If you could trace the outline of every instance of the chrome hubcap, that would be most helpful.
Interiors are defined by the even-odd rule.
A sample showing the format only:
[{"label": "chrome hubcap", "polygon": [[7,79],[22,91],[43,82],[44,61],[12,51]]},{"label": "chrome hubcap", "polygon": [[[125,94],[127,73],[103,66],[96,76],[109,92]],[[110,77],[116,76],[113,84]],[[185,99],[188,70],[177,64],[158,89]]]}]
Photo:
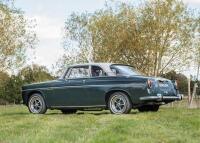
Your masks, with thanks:
[{"label": "chrome hubcap", "polygon": [[119,113],[119,114],[124,112],[126,108],[125,103],[126,105],[126,98],[125,100],[124,96],[120,95],[116,95],[111,98],[110,106],[111,110],[115,113]]},{"label": "chrome hubcap", "polygon": [[42,109],[42,102],[40,98],[35,96],[36,97],[32,97],[29,102],[29,106],[32,113],[39,113]]}]

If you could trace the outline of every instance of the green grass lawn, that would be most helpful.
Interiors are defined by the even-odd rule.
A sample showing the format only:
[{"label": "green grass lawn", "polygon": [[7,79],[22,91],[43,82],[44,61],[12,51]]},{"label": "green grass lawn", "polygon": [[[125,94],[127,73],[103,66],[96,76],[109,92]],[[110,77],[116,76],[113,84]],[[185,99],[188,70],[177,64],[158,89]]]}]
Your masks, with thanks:
[{"label": "green grass lawn", "polygon": [[26,143],[36,143],[34,142],[42,143],[46,142],[51,143],[60,143],[73,142],[80,143],[78,142],[101,143],[117,143],[115,142],[124,143],[132,142],[141,143],[147,143],[151,142],[154,143],[177,142],[181,143],[186,142],[191,143],[195,142],[200,143],[200,109],[191,109],[176,107],[171,108],[167,107],[162,107],[158,112],[140,113],[136,110],[132,110],[131,114],[127,115],[113,115],[108,112],[110,111],[101,111],[97,112],[95,111],[86,112],[80,111],[78,113],[69,115],[63,115],[60,111],[52,110],[54,111],[49,111],[44,115],[36,115],[30,114],[25,106],[20,105],[16,106],[0,106],[0,143]]}]

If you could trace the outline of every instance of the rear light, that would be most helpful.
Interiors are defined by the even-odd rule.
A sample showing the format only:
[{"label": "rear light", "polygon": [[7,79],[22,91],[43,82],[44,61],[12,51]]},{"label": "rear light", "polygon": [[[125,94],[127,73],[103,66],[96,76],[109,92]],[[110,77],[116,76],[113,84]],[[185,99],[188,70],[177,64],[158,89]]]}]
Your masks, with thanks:
[{"label": "rear light", "polygon": [[153,81],[148,79],[147,82],[147,87],[150,88],[152,87]]},{"label": "rear light", "polygon": [[178,83],[176,79],[174,83],[176,89],[178,89]]}]

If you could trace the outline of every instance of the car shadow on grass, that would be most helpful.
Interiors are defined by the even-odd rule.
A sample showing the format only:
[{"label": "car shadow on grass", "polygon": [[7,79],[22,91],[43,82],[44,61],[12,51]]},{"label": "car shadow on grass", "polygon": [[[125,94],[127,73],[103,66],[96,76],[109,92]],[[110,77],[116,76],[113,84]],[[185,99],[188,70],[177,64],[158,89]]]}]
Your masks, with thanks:
[{"label": "car shadow on grass", "polygon": [[[78,111],[78,112],[74,114],[78,115],[82,115],[86,114],[87,115],[88,114],[100,116],[98,115],[105,115],[110,114],[111,115],[115,115],[117,114],[112,114],[108,111]],[[132,115],[130,114],[136,114],[139,112],[135,111],[132,111],[128,114]]]},{"label": "car shadow on grass", "polygon": [[109,112],[105,112],[99,111],[101,112],[94,111],[96,112],[86,111],[79,111],[76,113],[63,114],[62,112],[54,112],[46,113],[45,115],[49,116],[54,115],[67,115],[65,116],[70,115],[89,115],[87,114],[96,115],[102,115],[111,114]]},{"label": "car shadow on grass", "polygon": [[[101,111],[77,111],[76,113],[68,114],[64,114],[61,112],[47,112],[45,115],[49,116],[54,115],[67,115],[65,116],[70,115],[93,115],[97,116],[104,115],[110,115],[108,114],[112,115],[116,115],[114,114],[112,114],[108,111],[103,111],[105,110]],[[138,112],[136,111],[131,111],[129,114],[129,115],[138,114]]]},{"label": "car shadow on grass", "polygon": [[85,115],[89,114],[96,115],[101,115],[110,114],[110,112],[105,112],[107,111],[103,112],[99,111],[101,112],[94,111],[96,112],[86,111],[79,111],[76,113],[68,114],[64,114],[61,112],[57,112],[57,111],[55,112],[48,112],[44,114],[34,114],[27,112],[9,112],[0,114],[0,116],[24,116],[28,115],[28,116],[32,115],[33,116],[37,116],[39,115],[42,116],[40,115],[45,116],[62,115]]},{"label": "car shadow on grass", "polygon": [[[51,111],[46,113],[47,114],[38,114],[41,115],[47,116],[60,115],[94,115],[98,116],[103,115],[110,115],[108,114],[112,115],[116,115],[114,114],[112,114],[108,111],[104,110],[102,111],[77,111],[77,113],[67,114],[63,114],[63,113],[58,111],[52,112]],[[0,114],[2,116],[19,116],[34,115],[39,115],[37,114],[33,114],[29,112],[6,112],[8,113],[4,113]],[[130,112],[129,115],[139,114],[141,112],[136,111],[138,110],[134,110]]]},{"label": "car shadow on grass", "polygon": [[93,111],[80,111],[75,114],[80,115],[87,114],[98,115],[96,116],[101,115],[111,114],[109,112],[103,111],[98,111],[100,112],[96,111],[92,112]]}]

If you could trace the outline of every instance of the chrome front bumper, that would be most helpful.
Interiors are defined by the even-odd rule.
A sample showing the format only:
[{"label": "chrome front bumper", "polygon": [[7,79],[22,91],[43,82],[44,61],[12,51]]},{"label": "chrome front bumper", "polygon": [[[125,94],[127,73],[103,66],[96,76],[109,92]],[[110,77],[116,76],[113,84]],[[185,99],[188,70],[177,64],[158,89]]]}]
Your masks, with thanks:
[{"label": "chrome front bumper", "polygon": [[140,100],[143,101],[158,101],[173,100],[182,100],[183,96],[182,94],[178,94],[177,96],[161,96],[163,95],[155,96],[150,96],[140,97]]}]

